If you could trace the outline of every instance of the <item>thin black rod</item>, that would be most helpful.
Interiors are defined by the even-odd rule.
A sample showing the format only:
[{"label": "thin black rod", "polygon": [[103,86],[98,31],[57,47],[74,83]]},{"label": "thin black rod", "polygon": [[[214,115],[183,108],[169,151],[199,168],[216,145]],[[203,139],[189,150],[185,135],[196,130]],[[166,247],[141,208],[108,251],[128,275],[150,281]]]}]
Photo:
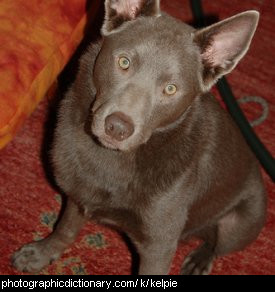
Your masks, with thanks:
[{"label": "thin black rod", "polygon": [[190,0],[190,3],[193,15],[195,21],[195,25],[198,27],[202,27],[205,26],[205,20],[202,5],[201,0]]}]

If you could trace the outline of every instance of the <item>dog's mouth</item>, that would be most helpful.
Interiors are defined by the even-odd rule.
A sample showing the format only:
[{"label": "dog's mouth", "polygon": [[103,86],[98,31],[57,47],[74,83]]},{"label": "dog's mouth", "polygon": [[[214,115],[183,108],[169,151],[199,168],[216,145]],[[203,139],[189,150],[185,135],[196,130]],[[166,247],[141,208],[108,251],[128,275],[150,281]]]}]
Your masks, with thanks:
[{"label": "dog's mouth", "polygon": [[[119,113],[114,113],[110,115],[104,113],[96,116],[94,113],[89,121],[90,132],[92,133],[93,139],[98,145],[108,149],[123,152],[130,152],[136,149],[140,145],[146,142],[144,136],[140,134],[140,127],[135,127],[131,128],[131,123],[129,127],[127,119],[125,123],[124,117]],[[108,118],[115,118],[115,122],[111,121],[108,125]],[[117,131],[112,132],[117,125]],[[114,124],[116,121],[119,125]],[[117,116],[119,120],[117,122]],[[110,126],[110,129],[107,127]],[[120,136],[120,132],[122,135]],[[104,117],[107,116],[107,118]]]},{"label": "dog's mouth", "polygon": [[114,136],[110,135],[106,129],[106,124],[105,126],[99,118],[97,121],[93,115],[93,121],[91,122],[90,129],[93,139],[98,145],[111,150],[122,151],[128,151],[128,149],[129,139],[117,139],[117,137],[115,134]]},{"label": "dog's mouth", "polygon": [[97,137],[98,142],[104,147],[108,149],[115,150],[119,150],[119,147],[117,143],[107,136],[103,136],[105,137]]}]

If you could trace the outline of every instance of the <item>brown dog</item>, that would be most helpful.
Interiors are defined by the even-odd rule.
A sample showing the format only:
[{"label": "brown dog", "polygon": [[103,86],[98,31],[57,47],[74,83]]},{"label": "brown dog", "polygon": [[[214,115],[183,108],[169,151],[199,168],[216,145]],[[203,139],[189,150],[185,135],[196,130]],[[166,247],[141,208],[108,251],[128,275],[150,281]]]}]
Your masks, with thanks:
[{"label": "brown dog", "polygon": [[197,236],[204,241],[203,245],[189,255],[183,264],[182,274],[209,274],[215,257],[240,250],[256,239],[265,221],[266,203],[265,192],[257,161],[249,149],[239,130],[229,116],[208,92],[217,79],[232,70],[247,51],[256,28],[259,14],[255,11],[245,12],[201,30],[197,30],[161,12],[158,1],[126,0],[107,0],[105,21],[102,31],[104,37],[102,41],[91,46],[81,60],[78,77],[62,102],[52,155],[56,179],[59,185],[69,197],[63,217],[54,231],[47,239],[24,246],[13,257],[14,266],[21,270],[31,272],[40,270],[58,257],[73,242],[86,219],[96,220],[101,223],[115,226],[126,232],[136,246],[140,256],[140,274],[165,274],[169,272],[170,264],[179,241],[190,236]]}]

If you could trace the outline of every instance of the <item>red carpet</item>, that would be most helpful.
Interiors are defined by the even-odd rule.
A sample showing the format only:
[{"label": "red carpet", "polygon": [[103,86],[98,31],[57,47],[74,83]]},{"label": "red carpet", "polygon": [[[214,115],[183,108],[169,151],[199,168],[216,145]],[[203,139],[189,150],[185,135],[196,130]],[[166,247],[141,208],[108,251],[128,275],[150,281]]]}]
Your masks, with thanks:
[{"label": "red carpet", "polygon": [[[58,214],[61,204],[61,198],[51,186],[46,176],[41,156],[43,147],[47,147],[43,138],[48,126],[45,122],[47,118],[49,102],[45,99],[39,106],[13,141],[4,149],[0,151],[0,274],[20,274],[10,266],[10,258],[13,252],[25,243],[42,238],[49,234]],[[275,47],[275,2],[258,0],[234,0],[230,1],[221,0],[217,1],[203,1],[205,12],[223,19],[239,12],[250,9],[256,9],[261,12],[261,20],[251,48],[247,56],[228,78],[230,83],[237,98],[245,96],[260,96],[268,102],[270,111],[267,120],[255,128],[256,132],[274,156],[275,152],[275,102],[274,81],[275,63],[274,57]],[[88,223],[80,234],[76,243],[64,254],[62,258],[40,273],[44,274],[130,274],[132,259],[128,247],[120,235],[106,227]],[[268,193],[268,215],[266,225],[258,239],[244,251],[218,259],[214,264],[213,274],[275,274],[275,192],[274,185],[265,173],[263,173]],[[192,18],[188,1],[162,1],[163,9],[173,15],[189,22]],[[193,242],[186,244],[181,244],[172,264],[171,274],[178,274],[183,259],[198,242]],[[244,105],[245,112],[249,118],[254,118],[261,112],[260,108],[254,104]]]}]

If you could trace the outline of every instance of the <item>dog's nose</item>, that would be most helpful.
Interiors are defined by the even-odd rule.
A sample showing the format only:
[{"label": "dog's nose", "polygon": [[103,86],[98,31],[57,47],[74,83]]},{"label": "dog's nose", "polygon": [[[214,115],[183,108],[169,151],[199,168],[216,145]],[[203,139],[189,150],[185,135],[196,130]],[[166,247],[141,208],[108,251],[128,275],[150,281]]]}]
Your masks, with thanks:
[{"label": "dog's nose", "polygon": [[121,112],[115,112],[107,117],[105,120],[105,133],[112,138],[118,141],[123,141],[130,137],[133,134],[134,130],[134,125],[130,117]]}]

